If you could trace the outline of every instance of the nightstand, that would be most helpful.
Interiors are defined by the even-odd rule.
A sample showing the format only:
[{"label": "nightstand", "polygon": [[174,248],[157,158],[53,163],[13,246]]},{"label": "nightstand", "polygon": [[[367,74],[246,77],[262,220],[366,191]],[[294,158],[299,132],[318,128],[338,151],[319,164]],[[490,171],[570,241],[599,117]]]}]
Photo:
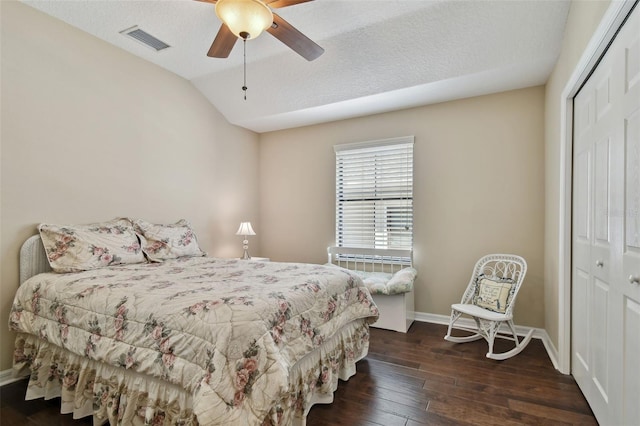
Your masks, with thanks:
[{"label": "nightstand", "polygon": [[[271,261],[270,260],[270,258],[264,257],[250,257],[252,258],[246,260],[252,261],[267,262]],[[239,259],[242,260],[244,259]]]}]

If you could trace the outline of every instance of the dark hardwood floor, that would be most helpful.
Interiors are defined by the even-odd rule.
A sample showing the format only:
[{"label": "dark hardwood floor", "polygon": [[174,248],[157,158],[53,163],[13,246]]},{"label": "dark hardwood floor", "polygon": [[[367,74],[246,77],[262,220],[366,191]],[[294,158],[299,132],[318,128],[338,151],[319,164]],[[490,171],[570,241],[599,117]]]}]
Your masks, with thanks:
[{"label": "dark hardwood floor", "polygon": [[[372,328],[369,356],[358,363],[357,374],[347,382],[340,382],[332,405],[317,405],[310,410],[307,426],[328,425],[368,426],[373,425],[395,426],[443,425],[598,425],[574,379],[555,370],[541,341],[534,338],[522,353],[503,362],[486,359],[487,345],[484,340],[461,344],[456,344],[443,340],[447,326],[416,322],[406,334]],[[510,347],[507,341],[496,341],[496,352]]]},{"label": "dark hardwood floor", "polygon": [[[572,377],[561,374],[554,369],[540,340],[534,339],[520,355],[505,361],[495,361],[484,358],[488,346],[482,341],[455,345],[442,339],[447,330],[445,326],[417,322],[406,334],[372,328],[369,355],[357,364],[357,374],[347,382],[340,382],[332,404],[314,406],[309,413],[306,425],[387,426],[449,425],[597,425],[595,418]],[[91,424],[90,418],[75,420],[69,415],[59,415],[59,399],[23,401],[27,382],[23,380],[0,388],[0,426],[19,425],[40,426]],[[497,343],[498,350],[504,346]]]}]

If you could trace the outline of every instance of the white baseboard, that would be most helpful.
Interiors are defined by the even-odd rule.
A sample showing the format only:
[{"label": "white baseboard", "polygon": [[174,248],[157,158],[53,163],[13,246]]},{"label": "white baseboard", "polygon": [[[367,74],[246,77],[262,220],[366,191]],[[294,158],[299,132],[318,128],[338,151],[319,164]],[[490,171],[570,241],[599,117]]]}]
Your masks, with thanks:
[{"label": "white baseboard", "polygon": [[9,369],[7,370],[0,371],[0,387],[23,379],[25,376],[14,377],[13,369]]},{"label": "white baseboard", "polygon": [[[550,338],[545,329],[541,330],[544,335],[542,338],[542,341],[549,357],[554,366],[555,369],[561,372],[559,360],[559,354],[557,349]],[[569,373],[562,373],[565,374],[571,374]]]},{"label": "white baseboard", "polygon": [[[555,369],[559,370],[558,357],[558,353],[549,336],[545,329],[521,326],[516,326],[516,333],[520,336],[525,336],[530,330],[534,329],[533,337],[541,340]],[[448,326],[450,318],[449,316],[419,312],[415,312],[415,321],[434,323]],[[456,322],[465,327],[475,327],[475,322],[470,318],[461,318]]]}]

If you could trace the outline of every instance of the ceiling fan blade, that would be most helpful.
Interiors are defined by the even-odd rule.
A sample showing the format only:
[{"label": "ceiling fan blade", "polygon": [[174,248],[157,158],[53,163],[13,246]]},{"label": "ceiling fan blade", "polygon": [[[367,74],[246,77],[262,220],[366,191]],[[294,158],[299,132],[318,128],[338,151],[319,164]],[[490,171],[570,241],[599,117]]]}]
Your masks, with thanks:
[{"label": "ceiling fan blade", "polygon": [[218,1],[216,0],[195,0],[198,1],[207,3],[211,3],[214,4]]},{"label": "ceiling fan blade", "polygon": [[226,24],[223,23],[220,28],[206,56],[220,58],[226,58],[228,57],[238,38],[233,34]]},{"label": "ceiling fan blade", "polygon": [[[308,2],[314,0],[272,0],[268,1],[264,2],[270,6],[268,7],[275,8],[281,8],[298,4]],[[208,1],[206,0],[198,0],[201,1]]]},{"label": "ceiling fan blade", "polygon": [[324,53],[324,49],[311,40],[281,17],[274,13],[273,16],[274,20],[273,25],[265,30],[268,32],[307,60],[311,61],[319,57]]}]

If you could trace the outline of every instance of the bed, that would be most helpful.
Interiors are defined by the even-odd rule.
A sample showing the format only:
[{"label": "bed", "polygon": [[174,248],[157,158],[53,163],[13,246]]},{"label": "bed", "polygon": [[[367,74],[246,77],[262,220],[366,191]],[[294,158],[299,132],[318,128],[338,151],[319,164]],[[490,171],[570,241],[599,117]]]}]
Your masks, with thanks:
[{"label": "bed", "polygon": [[[51,272],[52,247],[43,248],[43,231],[26,241],[21,251],[20,284],[10,313],[9,328],[17,333],[14,356],[14,372],[30,375],[26,399],[61,397],[61,413],[73,413],[75,418],[92,415],[95,424],[262,425],[303,425],[312,404],[331,402],[339,379],[346,380],[355,373],[355,363],[368,353],[369,324],[377,320],[378,310],[362,280],[350,271],[323,265],[247,261],[206,257],[201,254],[174,257],[152,262],[126,262],[125,255],[107,251],[93,244],[88,246],[92,259],[98,255],[103,266],[65,273]],[[157,242],[138,234],[143,247]],[[132,244],[125,247],[132,253]]]}]

